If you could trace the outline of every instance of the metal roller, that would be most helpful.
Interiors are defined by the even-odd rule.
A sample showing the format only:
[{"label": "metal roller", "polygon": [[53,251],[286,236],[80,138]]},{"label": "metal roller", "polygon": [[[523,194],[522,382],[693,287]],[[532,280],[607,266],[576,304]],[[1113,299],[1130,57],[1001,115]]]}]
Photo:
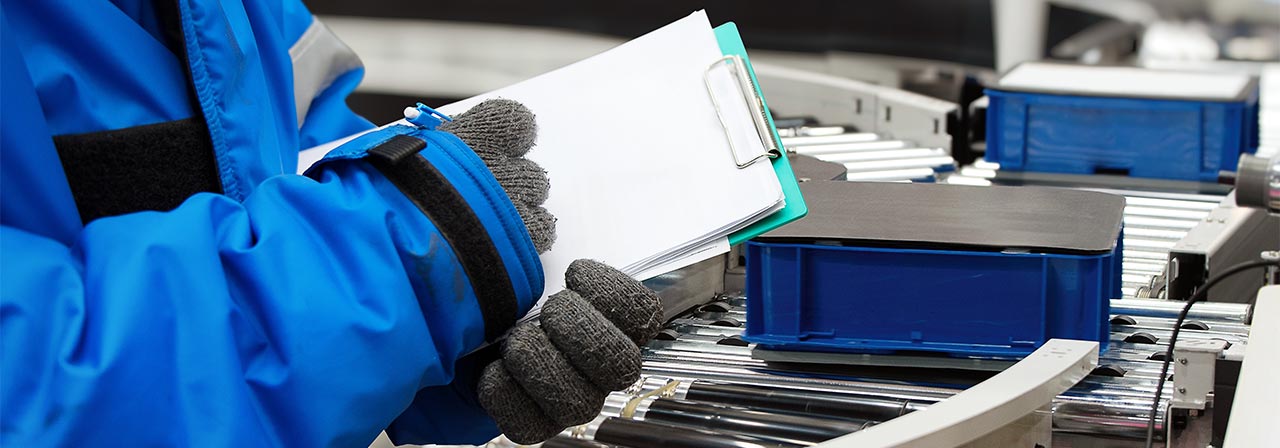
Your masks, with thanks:
[{"label": "metal roller", "polygon": [[645,408],[636,412],[635,419],[685,427],[689,427],[723,433],[739,434],[777,442],[800,445],[808,445],[858,431],[875,423],[869,420],[829,419],[765,412],[716,404],[703,403],[694,401],[663,398],[650,401]]},{"label": "metal roller", "polygon": [[[1089,397],[1061,396],[1054,400],[1053,409],[1053,428],[1055,432],[1074,433],[1128,438],[1133,439],[1143,439],[1145,435],[1150,407],[1150,401],[1106,402]],[[1167,419],[1163,410],[1157,416],[1155,432],[1158,440],[1163,440]]]},{"label": "metal roller", "polygon": [[609,445],[640,448],[658,446],[674,448],[788,448],[802,445],[770,441],[734,434],[729,434],[658,424],[652,422],[613,418],[609,418],[599,422],[591,437],[594,441]]},{"label": "metal roller", "polygon": [[542,448],[606,448],[609,446],[589,440],[575,438],[568,436],[561,435],[552,438],[542,443]]},{"label": "metal roller", "polygon": [[737,384],[856,394],[856,395],[927,402],[944,399],[954,394],[956,390],[935,387],[855,381],[802,376],[789,376],[773,375],[748,369],[733,369],[720,366],[705,366],[658,362],[646,362],[643,375],[688,380],[696,380],[700,379]]},{"label": "metal roller", "polygon": [[898,140],[882,140],[880,141],[873,141],[823,145],[809,146],[799,146],[787,147],[798,154],[814,156],[839,155],[869,151],[877,151],[906,148],[910,143]]},{"label": "metal roller", "polygon": [[[1125,298],[1127,299],[1111,300],[1111,314],[1118,314],[1167,318],[1171,319],[1176,318],[1185,302],[1148,299]],[[1243,323],[1248,313],[1248,305],[1240,303],[1200,302],[1193,305],[1186,318],[1196,320],[1218,320],[1230,322]]]},{"label": "metal roller", "polygon": [[874,133],[843,133],[832,135],[808,136],[782,137],[781,142],[788,148],[796,148],[808,146],[827,145],[850,143],[870,142],[880,140],[880,136]]},{"label": "metal roller", "polygon": [[883,421],[927,407],[928,402],[914,402],[910,400],[895,400],[866,396],[840,395],[821,392],[739,385],[695,382],[684,392],[684,397],[688,400],[744,406],[756,409],[771,410],[819,415],[867,421]]},{"label": "metal roller", "polygon": [[784,137],[783,144],[789,151],[799,154],[813,156],[823,160],[845,164],[847,170],[846,179],[853,181],[901,181],[935,178],[939,173],[954,170],[954,160],[950,157],[948,148],[915,145],[915,142],[893,139],[873,133],[844,133],[835,135]]}]

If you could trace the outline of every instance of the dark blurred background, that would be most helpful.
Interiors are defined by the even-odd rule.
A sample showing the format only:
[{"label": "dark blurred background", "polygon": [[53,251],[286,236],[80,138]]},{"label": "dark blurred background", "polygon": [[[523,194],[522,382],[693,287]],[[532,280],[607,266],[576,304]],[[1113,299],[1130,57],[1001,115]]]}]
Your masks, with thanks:
[{"label": "dark blurred background", "polygon": [[[751,49],[817,54],[832,52],[851,52],[946,62],[981,68],[995,69],[991,0],[904,0],[877,2],[828,0],[663,2],[630,0],[611,1],[569,0],[538,2],[503,0],[471,2],[432,2],[405,0],[374,2],[354,2],[347,0],[311,0],[306,2],[316,15],[378,19],[412,19],[553,28],[630,39],[674,21],[698,9],[706,9],[713,25],[733,20],[743,32],[743,41]],[[405,104],[425,98],[419,95],[392,94],[365,89],[351,98],[351,106],[372,119],[393,119]],[[1098,15],[1052,6],[1046,42],[1046,49],[1079,32],[1106,19]],[[442,104],[462,97],[435,95],[424,99],[427,103]],[[950,100],[951,92],[940,96]]]},{"label": "dark blurred background", "polygon": [[[834,0],[661,2],[632,0],[605,1],[567,0],[540,2],[497,0],[472,2],[303,0],[365,60],[367,71],[365,82],[350,101],[353,107],[376,122],[395,119],[404,105],[420,100],[429,104],[442,104],[504,86],[583,58],[660,27],[699,9],[706,9],[713,25],[731,21],[738,24],[754,62],[793,67],[908,90],[964,105],[976,98],[982,84],[1017,60],[1050,58],[1090,63],[1180,67],[1209,61],[1272,56],[1280,51],[1275,26],[1280,20],[1280,3],[1273,0],[941,0],[843,1]],[[998,9],[1003,7],[1012,30],[1005,40],[996,40]],[[1017,57],[1010,56],[1007,49],[1028,43]],[[998,53],[1001,42],[1005,45],[1004,63]],[[1031,35],[1013,35],[1033,28]],[[1183,48],[1198,49],[1186,55]]]}]

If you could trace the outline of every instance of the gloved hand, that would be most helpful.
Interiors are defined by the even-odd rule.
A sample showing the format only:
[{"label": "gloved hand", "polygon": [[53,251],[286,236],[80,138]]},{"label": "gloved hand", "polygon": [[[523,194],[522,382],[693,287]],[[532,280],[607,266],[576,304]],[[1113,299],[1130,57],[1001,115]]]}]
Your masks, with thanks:
[{"label": "gloved hand", "polygon": [[508,438],[518,443],[529,444],[540,442],[571,426],[588,422],[600,412],[608,392],[625,388],[639,379],[641,365],[640,348],[661,329],[663,314],[661,302],[655,293],[616,269],[592,260],[576,260],[566,272],[567,290],[551,295],[543,306],[538,322],[525,322],[511,331],[504,345],[501,359],[488,365],[482,373],[478,387],[479,401]]},{"label": "gloved hand", "polygon": [[534,145],[536,140],[536,124],[534,114],[519,102],[506,99],[493,99],[484,101],[465,112],[457,115],[453,120],[440,124],[436,129],[452,133],[458,137],[480,157],[505,191],[522,218],[538,253],[543,253],[550,249],[555,239],[555,219],[542,205],[548,197],[549,183],[546,173],[539,165],[523,157]]},{"label": "gloved hand", "polygon": [[[567,290],[552,295],[543,306],[538,324],[529,321],[511,330],[502,349],[502,358],[487,365],[479,380],[478,393],[481,404],[511,440],[521,443],[537,443],[570,426],[585,423],[598,414],[608,393],[629,386],[640,378],[640,347],[661,329],[663,310],[656,294],[621,272],[599,262],[578,259],[566,271]],[[483,102],[437,128],[457,136],[483,159],[519,212],[539,253],[549,250],[555,239],[555,219],[542,205],[548,196],[549,184],[546,174],[537,164],[524,158],[536,140],[535,116],[519,102],[497,98]]]}]

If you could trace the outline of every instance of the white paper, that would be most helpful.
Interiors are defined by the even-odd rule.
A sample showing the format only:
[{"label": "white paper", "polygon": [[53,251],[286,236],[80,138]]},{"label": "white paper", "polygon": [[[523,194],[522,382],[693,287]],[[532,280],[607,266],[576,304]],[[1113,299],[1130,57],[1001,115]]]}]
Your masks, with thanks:
[{"label": "white paper", "polygon": [[[727,244],[718,244],[730,231],[740,228],[782,206],[783,194],[770,164],[764,161],[740,170],[735,164],[726,135],[704,85],[704,73],[722,54],[705,14],[701,11],[594,57],[523,82],[440,108],[445,113],[455,116],[487,98],[503,97],[521,101],[536,114],[539,131],[537,145],[527,156],[547,170],[552,187],[546,207],[557,219],[557,241],[541,259],[547,279],[546,294],[563,290],[563,274],[572,260],[588,257],[610,264],[633,276],[653,273],[654,268],[671,269],[707,258],[709,250],[727,251]],[[714,86],[742,160],[764,151],[739,89],[730,78],[730,70],[712,70]]]},{"label": "white paper", "polygon": [[728,238],[722,237],[713,240],[693,250],[685,256],[670,261],[664,264],[660,264],[634,275],[638,279],[649,279],[708,259],[729,252],[730,248]]}]

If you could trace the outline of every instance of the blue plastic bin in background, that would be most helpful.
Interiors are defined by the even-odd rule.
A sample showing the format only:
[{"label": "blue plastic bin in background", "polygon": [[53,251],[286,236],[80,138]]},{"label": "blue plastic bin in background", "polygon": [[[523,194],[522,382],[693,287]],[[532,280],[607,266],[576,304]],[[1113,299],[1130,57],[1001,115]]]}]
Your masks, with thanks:
[{"label": "blue plastic bin in background", "polygon": [[1120,297],[1121,249],[1118,243],[1112,253],[1089,255],[933,250],[754,242],[747,243],[747,327],[744,338],[766,349],[868,353],[891,353],[907,351],[939,352],[954,356],[1023,357],[1053,337],[1097,341],[1105,351],[1109,338],[1109,299]]},{"label": "blue plastic bin in background", "polygon": [[[1138,177],[1207,182],[1216,182],[1220,170],[1233,170],[1241,154],[1254,152],[1258,144],[1258,93],[1256,81],[1224,78],[1240,85],[1218,90],[1218,96],[1194,96],[1201,93],[1193,92],[1184,98],[1158,90],[1145,91],[1094,91],[1092,83],[1104,88],[1116,84],[1109,78],[1101,78],[1096,82],[1087,78],[1096,73],[1119,72],[1121,77],[1153,77],[1153,85],[1169,78],[1174,91],[1192,89],[1189,80],[1179,85],[1179,76],[1210,83],[1219,75],[1173,73],[1116,67],[1087,67],[1037,63],[1017,67],[986,93],[988,97],[986,160],[999,163],[1001,170],[1086,174],[1118,174]],[[1069,69],[1085,86],[1077,90],[1069,80],[1046,80],[1042,88],[1036,84],[1036,77],[1052,78],[1050,70]],[[1019,75],[1025,80],[1007,86],[1005,80]],[[1037,74],[1019,73],[1020,68],[1045,71]]]}]

